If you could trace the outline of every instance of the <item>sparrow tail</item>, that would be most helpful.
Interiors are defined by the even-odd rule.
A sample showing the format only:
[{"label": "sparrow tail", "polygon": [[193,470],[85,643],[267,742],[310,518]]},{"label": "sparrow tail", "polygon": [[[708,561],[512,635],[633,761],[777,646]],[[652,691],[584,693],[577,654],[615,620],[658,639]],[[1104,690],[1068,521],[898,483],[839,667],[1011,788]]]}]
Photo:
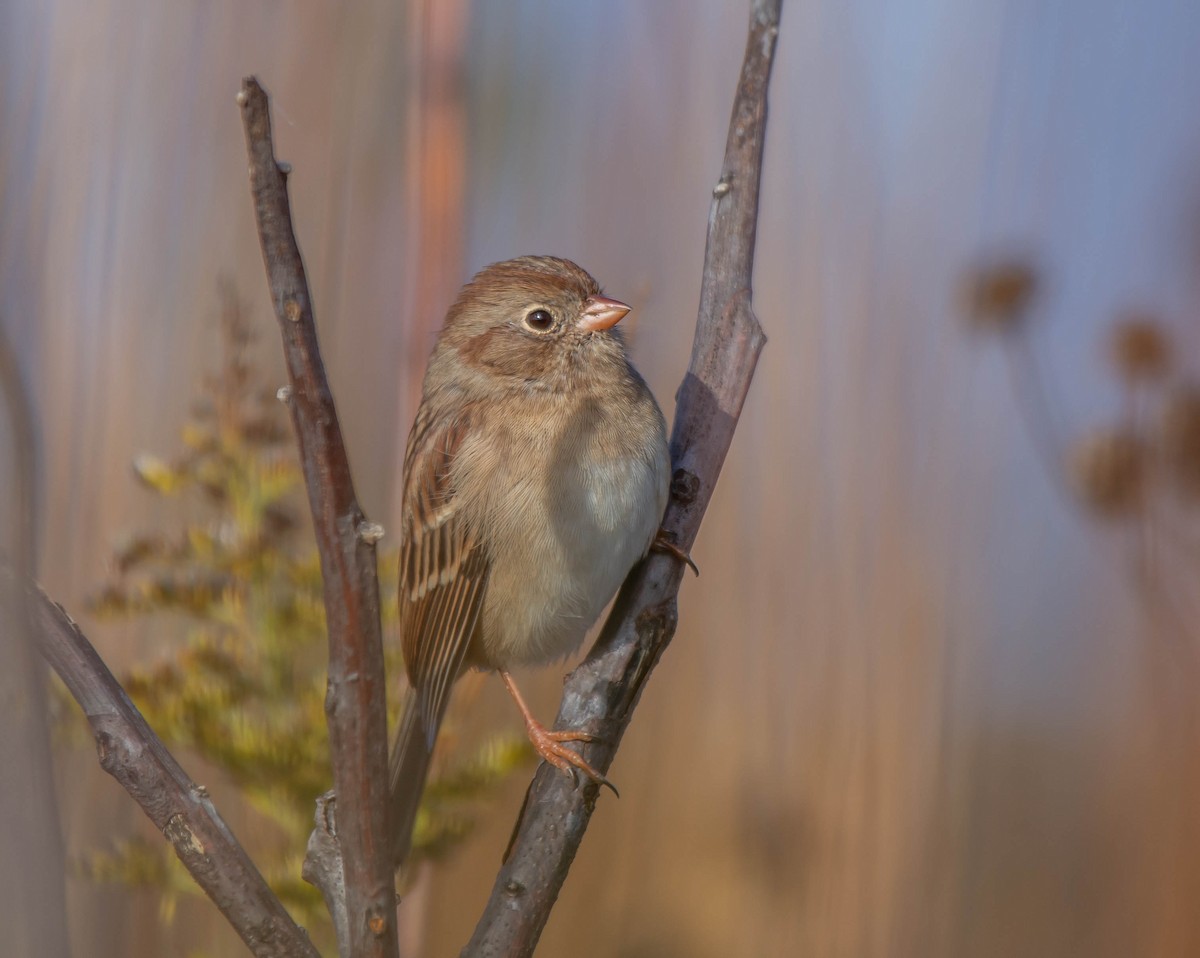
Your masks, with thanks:
[{"label": "sparrow tail", "polygon": [[414,826],[429,769],[432,749],[420,716],[419,697],[411,692],[407,697],[389,761],[389,809],[393,867],[398,869],[403,865],[410,852]]}]

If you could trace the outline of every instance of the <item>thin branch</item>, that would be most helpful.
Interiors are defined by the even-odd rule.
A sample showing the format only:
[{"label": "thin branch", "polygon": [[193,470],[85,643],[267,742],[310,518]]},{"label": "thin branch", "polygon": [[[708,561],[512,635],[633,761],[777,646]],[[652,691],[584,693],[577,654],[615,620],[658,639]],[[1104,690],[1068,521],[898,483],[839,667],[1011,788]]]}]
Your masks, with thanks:
[{"label": "thin branch", "polygon": [[[747,46],[733,109],[722,173],[713,192],[697,327],[689,369],[680,388],[671,446],[674,474],[664,528],[679,546],[691,548],[731,441],[765,337],[752,310],[751,283],[766,116],[766,100],[782,0],[752,0]],[[586,729],[604,738],[584,749],[588,762],[606,772],[648,677],[674,633],[677,619],[676,599],[684,567],[674,558],[654,554],[631,573],[593,650],[567,680],[557,722],[559,728]],[[489,902],[463,957],[531,955],[589,822],[598,791],[595,784],[576,789],[569,778],[543,764],[532,783],[508,857],[497,876]]]},{"label": "thin branch", "polygon": [[15,549],[12,558],[19,576],[32,580],[36,575],[37,559],[34,526],[39,506],[35,478],[37,471],[37,447],[34,410],[29,391],[21,373],[14,344],[0,323],[0,393],[8,410],[15,454],[14,473],[15,484],[10,493],[10,504],[16,511]]},{"label": "thin branch", "polygon": [[294,923],[214,807],[204,787],[194,783],[154,733],[78,627],[61,608],[35,586],[28,585],[27,594],[41,652],[81,706],[94,731],[101,766],[125,788],[172,845],[181,862],[224,915],[254,955],[264,958],[321,958],[304,930]]},{"label": "thin branch", "polygon": [[30,602],[23,584],[35,578],[37,561],[35,530],[38,502],[36,484],[38,448],[33,401],[20,367],[15,345],[0,320],[0,392],[11,432],[13,453],[7,507],[13,518],[6,550],[15,574],[0,574],[0,633],[7,645],[0,652],[0,700],[7,701],[5,738],[0,741],[0,767],[20,769],[20,783],[12,779],[0,795],[0,818],[22,823],[0,838],[0,883],[13,917],[6,932],[16,940],[37,940],[41,954],[69,956],[69,944],[62,916],[66,910],[63,843],[52,772],[52,756],[47,722],[45,668],[38,656]]},{"label": "thin branch", "polygon": [[302,868],[302,878],[320,890],[330,915],[341,955],[346,956],[350,938],[343,863],[337,835],[336,814],[336,794],[331,791],[318,797],[314,817],[314,828],[310,835]]},{"label": "thin branch", "polygon": [[338,940],[343,956],[389,958],[397,954],[394,878],[388,851],[386,802],[387,778],[386,700],[375,549],[379,528],[367,522],[357,501],[332,397],[319,353],[311,300],[290,217],[285,168],[275,161],[266,93],[253,77],[244,80],[237,99],[242,110],[256,219],[272,299],[281,330],[290,383],[289,403],[297,436],[321,562],[329,646],[329,666],[326,704],[337,807],[336,834],[343,876],[328,872],[339,865],[335,858],[311,862],[305,873],[326,878],[321,888],[328,902],[339,880],[344,878],[347,940]]}]

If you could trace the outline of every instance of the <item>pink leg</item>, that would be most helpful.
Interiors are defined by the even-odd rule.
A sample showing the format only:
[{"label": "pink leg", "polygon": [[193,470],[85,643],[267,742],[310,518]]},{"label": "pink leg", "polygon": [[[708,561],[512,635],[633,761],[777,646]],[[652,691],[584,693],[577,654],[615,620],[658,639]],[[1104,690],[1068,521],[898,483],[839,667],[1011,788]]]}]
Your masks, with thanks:
[{"label": "pink leg", "polygon": [[562,744],[568,742],[589,742],[595,739],[591,734],[579,731],[550,731],[534,718],[508,671],[499,670],[499,675],[522,714],[531,743],[543,760],[574,778],[577,769],[599,785],[607,786],[617,795],[617,790],[607,778],[593,768],[576,752]]}]

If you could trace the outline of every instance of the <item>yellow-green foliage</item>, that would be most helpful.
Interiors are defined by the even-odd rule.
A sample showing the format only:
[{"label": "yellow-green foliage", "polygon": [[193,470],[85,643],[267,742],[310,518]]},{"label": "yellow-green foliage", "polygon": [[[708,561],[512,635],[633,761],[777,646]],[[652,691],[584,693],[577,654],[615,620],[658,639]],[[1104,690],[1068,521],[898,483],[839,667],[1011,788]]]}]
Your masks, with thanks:
[{"label": "yellow-green foliage", "polygon": [[[185,451],[171,460],[143,454],[135,464],[136,477],[155,495],[185,499],[191,519],[176,531],[136,535],[115,552],[115,576],[92,601],[96,615],[133,617],[155,614],[164,650],[160,657],[120,677],[129,694],[162,739],[194,767],[196,757],[229,779],[262,819],[270,823],[250,851],[273,888],[318,941],[328,937],[327,919],[318,892],[299,878],[316,797],[331,786],[324,707],[326,650],[319,567],[286,411],[272,389],[264,389],[246,355],[252,337],[234,296],[226,291],[221,325],[225,356],[221,374],[206,383],[204,397],[181,432]],[[451,712],[414,836],[414,858],[443,856],[471,830],[474,806],[499,780],[532,757],[522,735],[494,739],[472,754],[460,755]],[[199,892],[164,842],[129,838],[88,856],[81,867],[92,878],[160,888],[162,916],[170,921],[179,895]],[[384,626],[395,614],[395,557],[380,557]],[[398,693],[403,666],[394,640],[385,648],[388,672]],[[395,721],[399,695],[391,695],[391,722]],[[183,627],[158,615],[173,612]]]}]

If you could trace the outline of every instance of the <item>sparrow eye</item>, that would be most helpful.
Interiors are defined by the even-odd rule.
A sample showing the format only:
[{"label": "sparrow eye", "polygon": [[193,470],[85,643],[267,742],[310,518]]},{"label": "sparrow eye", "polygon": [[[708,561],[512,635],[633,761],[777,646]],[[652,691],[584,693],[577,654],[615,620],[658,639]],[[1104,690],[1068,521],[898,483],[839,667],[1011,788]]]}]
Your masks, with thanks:
[{"label": "sparrow eye", "polygon": [[531,330],[539,333],[548,331],[553,324],[553,317],[546,309],[534,309],[525,316],[524,321],[525,326]]}]

